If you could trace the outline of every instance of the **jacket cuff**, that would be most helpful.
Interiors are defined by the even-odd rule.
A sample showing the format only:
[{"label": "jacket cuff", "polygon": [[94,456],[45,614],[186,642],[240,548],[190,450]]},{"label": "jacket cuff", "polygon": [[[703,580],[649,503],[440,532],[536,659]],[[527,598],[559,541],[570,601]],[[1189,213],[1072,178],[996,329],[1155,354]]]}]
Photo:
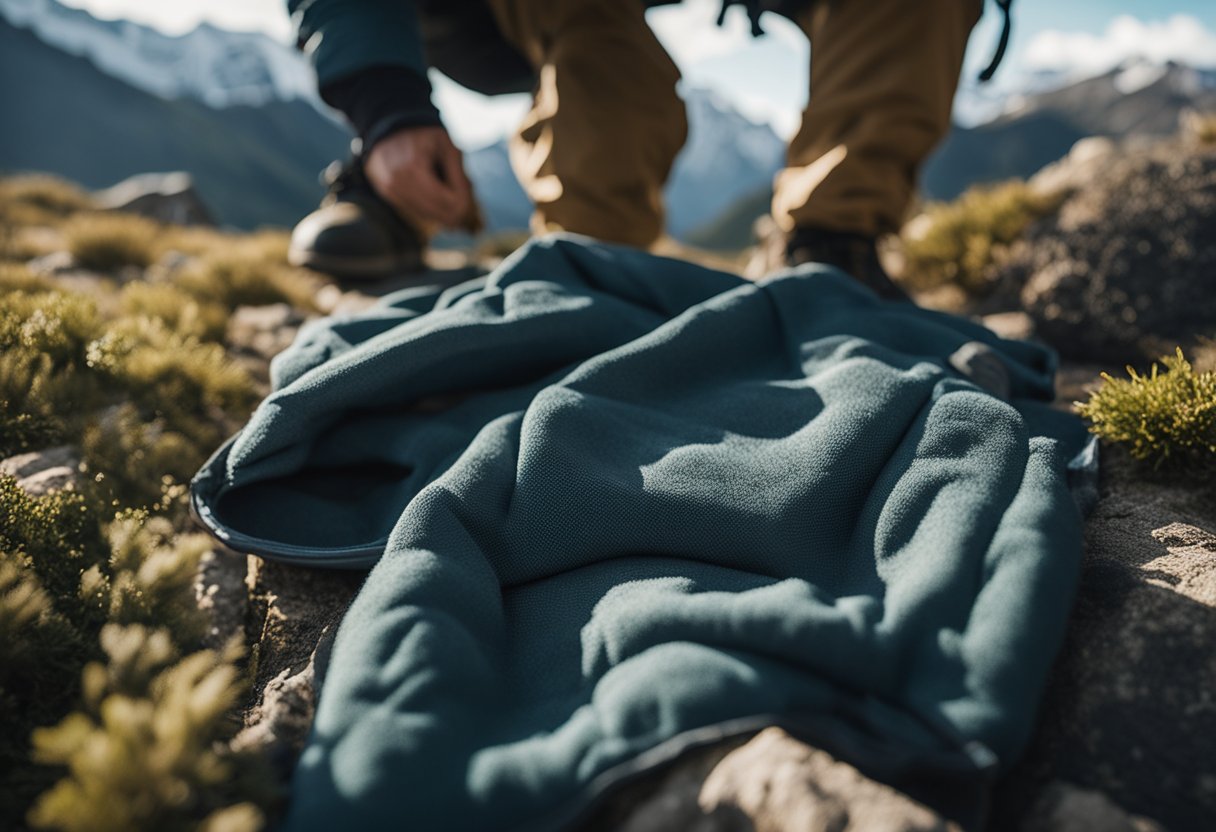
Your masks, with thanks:
[{"label": "jacket cuff", "polygon": [[319,91],[323,100],[343,113],[351,123],[362,143],[362,153],[368,152],[375,143],[397,130],[408,127],[442,125],[440,114],[431,102],[431,87],[427,77],[402,66],[374,66],[323,85]]}]

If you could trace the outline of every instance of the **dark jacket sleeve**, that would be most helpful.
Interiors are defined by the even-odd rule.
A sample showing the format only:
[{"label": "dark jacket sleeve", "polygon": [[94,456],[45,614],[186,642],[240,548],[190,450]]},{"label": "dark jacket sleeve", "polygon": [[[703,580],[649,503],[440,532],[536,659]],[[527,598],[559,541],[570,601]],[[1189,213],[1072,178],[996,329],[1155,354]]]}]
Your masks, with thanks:
[{"label": "dark jacket sleeve", "polygon": [[367,150],[379,139],[402,127],[441,123],[438,112],[431,102],[431,93],[417,12],[412,0],[287,0],[287,7],[297,31],[297,46],[309,57],[315,69],[321,98],[347,115]]}]

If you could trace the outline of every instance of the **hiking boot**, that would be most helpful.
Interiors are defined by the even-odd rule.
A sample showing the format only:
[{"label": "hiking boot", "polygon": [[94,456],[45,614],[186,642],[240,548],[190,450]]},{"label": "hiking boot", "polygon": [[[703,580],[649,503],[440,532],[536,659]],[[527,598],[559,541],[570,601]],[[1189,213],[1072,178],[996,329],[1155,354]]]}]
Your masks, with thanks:
[{"label": "hiking boot", "polygon": [[303,266],[341,278],[375,279],[422,270],[425,239],[419,231],[402,219],[398,213],[374,191],[357,158],[343,163],[333,162],[322,175],[329,190],[318,208],[298,223],[292,234],[288,257],[292,265]]},{"label": "hiking boot", "polygon": [[878,257],[875,238],[860,234],[808,228],[796,228],[786,245],[786,262],[790,267],[810,263],[823,263],[837,267],[872,290],[881,298],[911,303],[911,299],[887,274]]}]

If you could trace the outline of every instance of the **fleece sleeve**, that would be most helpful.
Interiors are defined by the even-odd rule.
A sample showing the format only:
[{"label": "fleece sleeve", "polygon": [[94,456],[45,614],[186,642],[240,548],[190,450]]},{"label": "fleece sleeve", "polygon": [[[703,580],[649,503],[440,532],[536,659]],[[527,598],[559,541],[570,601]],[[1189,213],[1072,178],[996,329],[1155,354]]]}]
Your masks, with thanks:
[{"label": "fleece sleeve", "polygon": [[437,109],[433,106],[417,12],[412,0],[287,0],[287,7],[297,31],[297,46],[309,57],[317,73],[319,90],[324,100],[345,114],[363,141],[365,151],[386,134],[403,127],[441,123]]}]

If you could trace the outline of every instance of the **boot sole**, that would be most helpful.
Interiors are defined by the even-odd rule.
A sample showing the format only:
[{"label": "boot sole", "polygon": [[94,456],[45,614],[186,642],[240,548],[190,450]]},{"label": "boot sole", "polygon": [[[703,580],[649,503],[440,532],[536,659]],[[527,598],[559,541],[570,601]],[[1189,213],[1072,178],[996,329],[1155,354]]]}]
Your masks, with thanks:
[{"label": "boot sole", "polygon": [[345,257],[319,254],[315,252],[295,249],[288,249],[288,262],[293,266],[307,268],[338,277],[366,280],[382,279],[405,273],[421,272],[426,268],[421,254],[409,255],[383,255],[363,257]]}]

